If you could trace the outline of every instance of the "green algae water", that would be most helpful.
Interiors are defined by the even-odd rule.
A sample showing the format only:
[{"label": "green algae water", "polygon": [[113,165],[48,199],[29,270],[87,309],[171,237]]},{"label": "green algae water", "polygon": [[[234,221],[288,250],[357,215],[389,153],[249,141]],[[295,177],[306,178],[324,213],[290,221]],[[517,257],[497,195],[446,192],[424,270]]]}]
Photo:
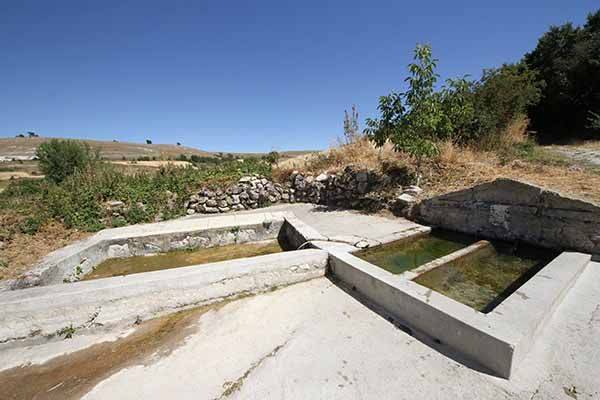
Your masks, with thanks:
[{"label": "green algae water", "polygon": [[393,242],[360,251],[353,254],[356,256],[395,274],[399,274],[416,268],[422,265],[472,244],[477,240],[473,237],[453,232],[438,230],[434,230],[429,234],[412,239],[406,239]]},{"label": "green algae water", "polygon": [[147,256],[138,256],[123,258],[116,258],[107,260],[101,263],[90,273],[84,276],[82,280],[88,280],[146,272],[229,260],[233,259],[277,253],[284,251],[276,240],[240,244],[236,244],[191,250],[181,250]]},{"label": "green algae water", "polygon": [[529,246],[517,246],[505,243],[492,242],[492,246],[488,246],[462,258],[443,265],[425,273],[414,279],[416,283],[425,286],[484,313],[489,312],[514,292],[556,256],[556,252]]}]

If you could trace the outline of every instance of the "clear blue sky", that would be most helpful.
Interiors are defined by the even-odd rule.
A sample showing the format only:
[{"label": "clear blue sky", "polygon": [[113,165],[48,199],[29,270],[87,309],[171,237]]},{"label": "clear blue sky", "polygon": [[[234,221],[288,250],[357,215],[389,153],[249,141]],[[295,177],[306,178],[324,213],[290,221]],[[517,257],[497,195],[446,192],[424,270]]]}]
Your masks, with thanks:
[{"label": "clear blue sky", "polygon": [[181,143],[212,151],[258,151],[326,148],[342,133],[343,110],[355,103],[362,117],[375,116],[378,96],[400,88],[416,42],[431,43],[442,79],[468,74],[477,78],[483,68],[517,60],[536,45],[537,39],[550,25],[566,22],[583,23],[587,14],[599,6],[598,1],[530,0],[493,2],[485,1],[255,1],[52,1],[0,0],[0,137],[32,130],[42,135],[128,141],[142,141],[149,137],[156,143]]}]

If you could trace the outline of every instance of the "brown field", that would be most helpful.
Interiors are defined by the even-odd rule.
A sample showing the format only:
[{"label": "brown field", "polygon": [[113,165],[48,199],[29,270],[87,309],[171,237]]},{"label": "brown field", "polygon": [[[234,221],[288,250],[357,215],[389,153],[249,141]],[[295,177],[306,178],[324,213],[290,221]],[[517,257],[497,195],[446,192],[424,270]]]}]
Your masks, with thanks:
[{"label": "brown field", "polygon": [[[124,142],[119,142],[92,140],[81,140],[87,143],[93,148],[99,150],[102,157],[108,160],[123,160],[123,156],[127,159],[136,159],[140,157],[154,157],[158,160],[174,159],[184,153],[187,157],[194,155],[208,157],[213,157],[217,156],[218,152],[211,152],[185,146],[178,146],[174,144],[148,144]],[[33,156],[38,146],[42,143],[51,139],[46,137],[38,137],[34,138],[0,138],[0,157],[24,156],[29,157]],[[295,150],[279,152],[283,159],[294,157],[304,154],[311,153],[314,151]],[[231,154],[238,158],[251,157],[259,157],[267,153],[255,153],[231,152]],[[229,152],[223,152],[223,154],[229,154]]]},{"label": "brown field", "polygon": [[[155,157],[159,159],[175,158],[181,154],[188,156],[194,155],[203,156],[212,156],[215,154],[190,147],[182,146],[178,146],[174,144],[148,144],[91,140],[81,140],[87,143],[93,148],[99,150],[102,157],[109,160],[122,160],[124,156],[126,159],[135,159],[141,157]],[[36,138],[0,138],[0,156],[10,157],[13,156],[33,156],[38,146],[42,143],[52,138],[38,137]]]}]

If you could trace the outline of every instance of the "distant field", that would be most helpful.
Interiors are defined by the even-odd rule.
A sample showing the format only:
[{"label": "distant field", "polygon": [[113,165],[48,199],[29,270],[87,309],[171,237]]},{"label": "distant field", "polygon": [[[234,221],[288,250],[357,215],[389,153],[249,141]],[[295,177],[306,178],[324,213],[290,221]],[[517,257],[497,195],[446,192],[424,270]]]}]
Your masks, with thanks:
[{"label": "distant field", "polygon": [[[104,141],[90,140],[83,140],[93,148],[99,149],[102,157],[109,160],[122,160],[124,157],[128,159],[135,159],[141,157],[155,157],[159,159],[175,158],[181,154],[203,156],[213,156],[213,154],[205,151],[190,147],[167,144],[152,144],[152,145],[136,143]],[[34,155],[37,148],[40,144],[52,138],[37,137],[39,138],[0,138],[0,156],[9,157],[15,157],[24,156],[29,157]]]},{"label": "distant field", "polygon": [[[129,160],[133,160],[142,157],[156,158],[158,160],[174,159],[184,153],[187,157],[194,155],[208,157],[216,157],[219,152],[210,152],[186,146],[178,146],[174,144],[148,144],[124,142],[101,141],[95,140],[82,140],[95,149],[99,149],[102,157],[108,160],[123,160],[124,157]],[[40,144],[52,138],[38,137],[36,138],[0,138],[0,157],[32,157]],[[313,152],[314,151],[284,151],[280,152],[283,159],[290,158]],[[254,153],[232,152],[235,157],[244,157],[261,156],[267,153]],[[223,154],[229,154],[229,152],[223,152]]]}]

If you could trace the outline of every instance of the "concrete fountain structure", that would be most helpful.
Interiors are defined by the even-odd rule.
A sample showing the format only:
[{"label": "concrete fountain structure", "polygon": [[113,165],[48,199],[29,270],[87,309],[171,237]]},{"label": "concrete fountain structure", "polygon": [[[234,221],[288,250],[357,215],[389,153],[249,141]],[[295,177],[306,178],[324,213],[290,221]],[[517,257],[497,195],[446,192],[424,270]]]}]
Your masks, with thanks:
[{"label": "concrete fountain structure", "polygon": [[[13,290],[0,292],[0,348],[19,347],[59,339],[57,333],[66,327],[80,331],[131,326],[142,321],[181,310],[270,291],[277,288],[329,275],[343,286],[417,334],[427,336],[495,375],[508,379],[523,359],[563,298],[590,261],[590,255],[571,252],[561,254],[489,314],[484,314],[413,282],[417,275],[477,249],[481,244],[471,246],[413,271],[396,276],[353,255],[359,248],[405,239],[429,233],[430,228],[412,223],[386,233],[375,239],[325,235],[289,212],[254,213],[202,218],[192,218],[160,223],[105,230],[88,239],[52,253],[23,279],[12,283]],[[151,254],[177,249],[215,246],[276,238],[296,250],[281,253],[208,264],[81,282],[76,282],[106,258]]]}]

